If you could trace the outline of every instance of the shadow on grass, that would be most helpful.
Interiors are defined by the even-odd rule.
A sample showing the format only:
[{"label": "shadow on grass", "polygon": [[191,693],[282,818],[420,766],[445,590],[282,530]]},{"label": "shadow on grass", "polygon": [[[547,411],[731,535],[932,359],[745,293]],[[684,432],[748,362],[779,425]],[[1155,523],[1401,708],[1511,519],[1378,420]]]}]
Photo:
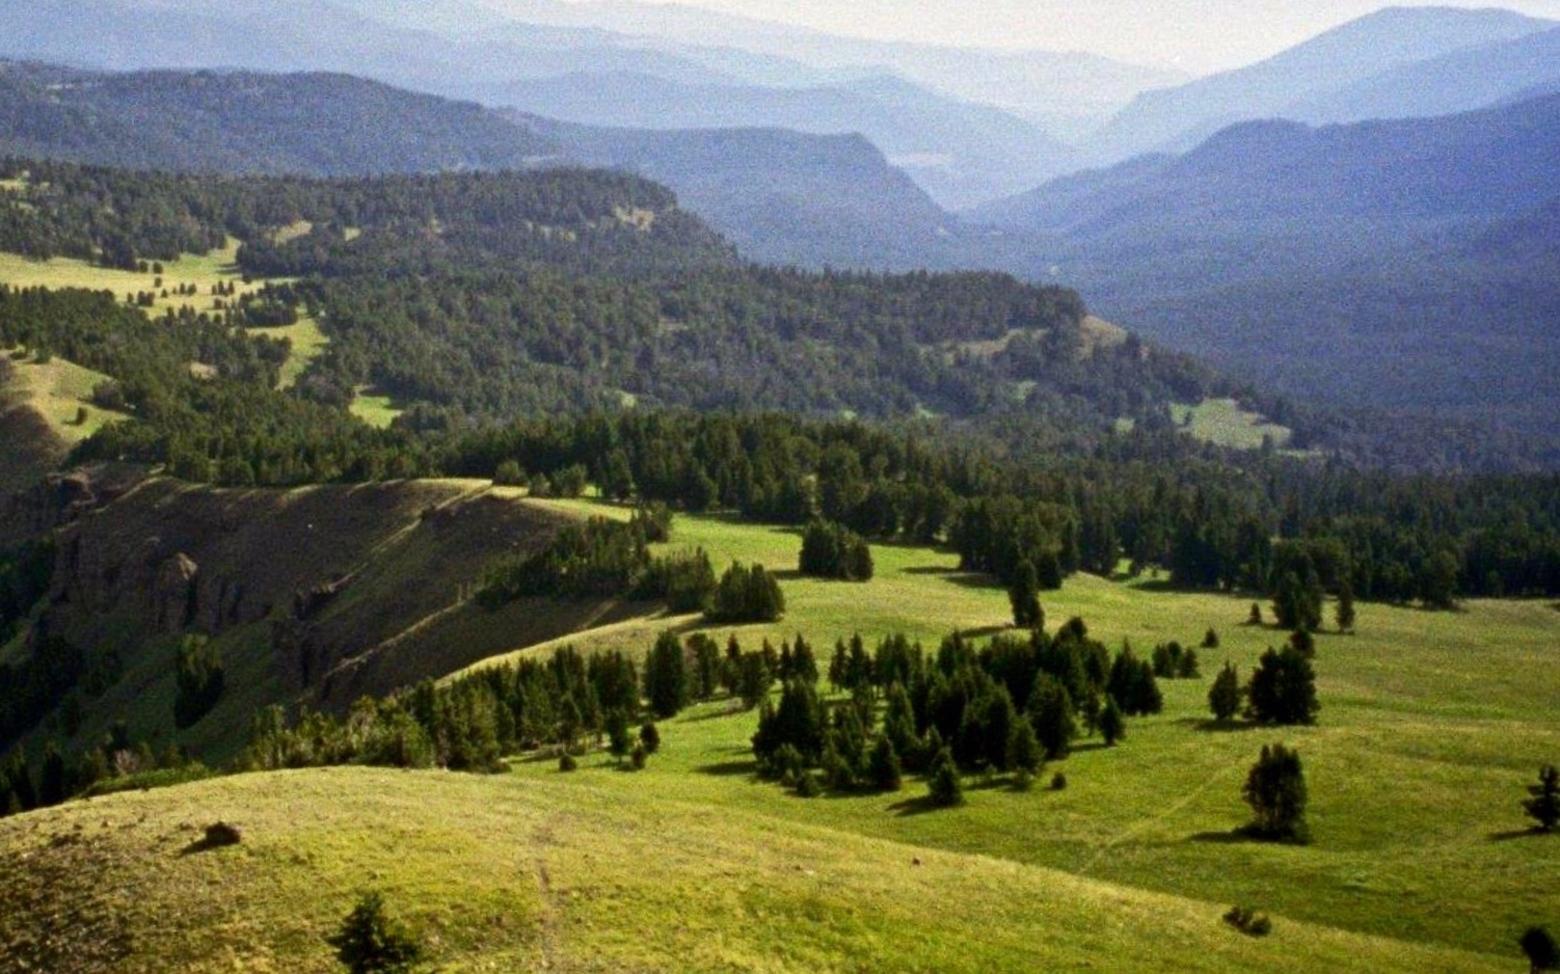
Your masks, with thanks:
[{"label": "shadow on grass", "polygon": [[745,709],[740,707],[716,710],[677,718],[679,723],[697,723],[711,720],[731,718],[749,712]]},{"label": "shadow on grass", "polygon": [[1560,831],[1547,832],[1537,827],[1530,828],[1495,832],[1488,835],[1488,840],[1492,842],[1504,842],[1536,837],[1552,836],[1560,838]]},{"label": "shadow on grass", "polygon": [[1198,731],[1208,733],[1230,733],[1257,730],[1263,729],[1264,725],[1249,721],[1238,720],[1222,721],[1211,718],[1197,718],[1187,717],[1178,719],[1173,722],[1179,726],[1186,726]]},{"label": "shadow on grass", "polygon": [[694,770],[702,774],[725,777],[748,776],[757,776],[757,763],[753,760],[732,760],[697,766]]},{"label": "shadow on grass", "polygon": [[905,575],[938,577],[949,583],[973,589],[998,590],[1002,587],[995,577],[982,573],[965,571],[956,569],[948,569],[936,566],[918,566],[901,570]]},{"label": "shadow on grass", "polygon": [[1252,844],[1286,846],[1305,846],[1309,844],[1309,835],[1276,836],[1257,832],[1250,826],[1241,826],[1227,831],[1207,831],[1194,834],[1188,837],[1188,841],[1196,843],[1217,844]]},{"label": "shadow on grass", "polygon": [[926,795],[911,797],[894,803],[888,807],[899,817],[906,817],[947,810],[950,806],[939,805]]}]

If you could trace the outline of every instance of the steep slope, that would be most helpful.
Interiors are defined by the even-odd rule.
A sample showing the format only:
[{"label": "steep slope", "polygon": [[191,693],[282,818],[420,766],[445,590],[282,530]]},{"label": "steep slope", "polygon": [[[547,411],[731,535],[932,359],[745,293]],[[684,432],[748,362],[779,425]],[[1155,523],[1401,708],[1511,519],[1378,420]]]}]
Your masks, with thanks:
[{"label": "steep slope", "polygon": [[1152,150],[1186,150],[1219,129],[1242,120],[1283,115],[1288,106],[1362,82],[1399,66],[1438,57],[1460,49],[1526,36],[1555,24],[1506,11],[1418,7],[1386,9],[1350,22],[1255,65],[1193,81],[1179,87],[1148,92],[1137,97],[1100,131],[1090,147],[1098,160],[1110,162]]},{"label": "steep slope", "polygon": [[[91,745],[118,719],[124,719],[135,739],[179,744],[210,761],[224,761],[243,745],[255,709],[274,702],[341,709],[362,693],[380,693],[449,672],[493,653],[554,638],[627,610],[608,599],[570,603],[526,600],[492,613],[470,602],[492,558],[541,549],[572,517],[479,482],[425,481],[283,490],[212,490],[155,478],[127,489],[107,478],[103,497],[93,502],[94,481],[82,480],[71,496],[89,499],[62,512],[68,520],[55,536],[55,576],[34,632],[83,649],[99,678],[73,742]],[[173,728],[174,656],[180,637],[197,633],[209,638],[225,662],[228,689],[210,714],[184,732]]]}]

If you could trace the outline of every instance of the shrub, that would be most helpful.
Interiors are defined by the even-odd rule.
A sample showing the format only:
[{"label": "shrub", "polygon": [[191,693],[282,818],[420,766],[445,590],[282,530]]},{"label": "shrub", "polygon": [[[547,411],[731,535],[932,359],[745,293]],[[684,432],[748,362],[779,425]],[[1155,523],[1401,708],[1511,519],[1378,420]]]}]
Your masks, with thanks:
[{"label": "shrub", "polygon": [[559,764],[559,771],[565,773],[577,771],[578,765],[577,759],[570,753],[566,751],[560,755]]},{"label": "shrub", "polygon": [[1218,648],[1220,644],[1220,638],[1217,632],[1213,627],[1209,627],[1201,644],[1202,648],[1209,649]]},{"label": "shrub", "polygon": [[810,771],[804,771],[798,776],[795,791],[798,796],[804,798],[812,798],[820,796],[824,791],[817,775]]},{"label": "shrub", "polygon": [[1526,930],[1518,942],[1530,964],[1530,970],[1535,974],[1560,968],[1560,947],[1545,927],[1534,926]]},{"label": "shrub", "polygon": [[337,949],[337,958],[352,974],[386,974],[408,970],[418,959],[422,952],[420,944],[411,932],[387,915],[381,895],[375,891],[363,895],[358,903],[343,921],[337,932],[327,938],[327,942]]},{"label": "shrub", "polygon": [[493,484],[500,486],[521,487],[527,484],[527,476],[516,460],[506,460],[499,464],[493,478]]},{"label": "shrub", "polygon": [[1064,772],[1057,771],[1053,776],[1050,785],[1051,791],[1058,791],[1065,790],[1068,785],[1068,780]]},{"label": "shrub", "polygon": [[1223,915],[1224,922],[1238,930],[1251,936],[1258,937],[1265,936],[1271,932],[1271,922],[1268,916],[1239,905],[1235,905]]},{"label": "shrub", "polygon": [[630,757],[632,767],[636,770],[642,770],[646,767],[648,756],[648,752],[643,743],[638,743],[633,748]]},{"label": "shrub", "polygon": [[651,754],[657,753],[661,745],[661,738],[657,726],[652,722],[647,722],[640,728],[640,744]]}]

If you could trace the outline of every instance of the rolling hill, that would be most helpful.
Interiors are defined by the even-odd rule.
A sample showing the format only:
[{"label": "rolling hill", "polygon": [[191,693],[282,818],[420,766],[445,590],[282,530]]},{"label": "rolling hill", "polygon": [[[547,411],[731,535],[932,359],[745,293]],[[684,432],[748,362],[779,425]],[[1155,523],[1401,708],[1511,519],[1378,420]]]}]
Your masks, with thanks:
[{"label": "rolling hill", "polygon": [[[1497,9],[1473,10],[1439,7],[1392,7],[1350,22],[1257,64],[1140,95],[1090,139],[1090,149],[1101,162],[1111,162],[1151,151],[1185,151],[1224,127],[1243,120],[1283,117],[1329,121],[1354,119],[1370,112],[1378,77],[1391,71],[1463,50],[1515,39],[1549,29],[1555,23]],[[1293,114],[1306,104],[1328,104],[1327,111]]]}]

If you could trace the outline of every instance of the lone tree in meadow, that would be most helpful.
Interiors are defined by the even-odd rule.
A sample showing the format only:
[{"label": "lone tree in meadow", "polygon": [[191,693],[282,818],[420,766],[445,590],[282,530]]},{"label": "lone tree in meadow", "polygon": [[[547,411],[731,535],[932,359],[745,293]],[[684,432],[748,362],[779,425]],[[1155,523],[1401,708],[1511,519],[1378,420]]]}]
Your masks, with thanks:
[{"label": "lone tree in meadow", "polygon": [[381,893],[371,892],[364,894],[354,908],[343,921],[337,932],[326,938],[328,943],[337,950],[337,959],[353,974],[392,974],[408,970],[421,957],[421,945],[412,933],[386,913]]},{"label": "lone tree in meadow", "polygon": [[1518,942],[1529,962],[1531,974],[1538,974],[1560,968],[1560,947],[1545,927],[1535,926],[1526,930]]},{"label": "lone tree in meadow", "polygon": [[1524,808],[1529,816],[1538,822],[1538,830],[1545,832],[1552,832],[1560,822],[1560,771],[1553,765],[1546,765],[1539,772],[1539,783],[1528,787],[1531,798],[1523,802]]},{"label": "lone tree in meadow", "polygon": [[1257,626],[1261,626],[1263,623],[1260,605],[1256,602],[1252,602],[1250,608],[1247,621],[1247,625]]},{"label": "lone tree in meadow", "polygon": [[1039,581],[1034,565],[1026,559],[1020,562],[1014,573],[1014,579],[1009,590],[1009,595],[1015,627],[1031,629],[1043,626],[1044,615],[1039,596]]},{"label": "lone tree in meadow", "polygon": [[1210,709],[1215,719],[1221,723],[1226,723],[1236,716],[1241,706],[1242,694],[1237,670],[1233,663],[1227,662],[1210,688],[1208,699]]},{"label": "lone tree in meadow", "polygon": [[1251,835],[1270,840],[1304,843],[1308,841],[1308,831],[1305,819],[1307,791],[1301,760],[1297,752],[1280,744],[1264,746],[1257,762],[1251,769],[1243,789],[1244,798],[1253,811],[1254,820],[1245,830]]}]

